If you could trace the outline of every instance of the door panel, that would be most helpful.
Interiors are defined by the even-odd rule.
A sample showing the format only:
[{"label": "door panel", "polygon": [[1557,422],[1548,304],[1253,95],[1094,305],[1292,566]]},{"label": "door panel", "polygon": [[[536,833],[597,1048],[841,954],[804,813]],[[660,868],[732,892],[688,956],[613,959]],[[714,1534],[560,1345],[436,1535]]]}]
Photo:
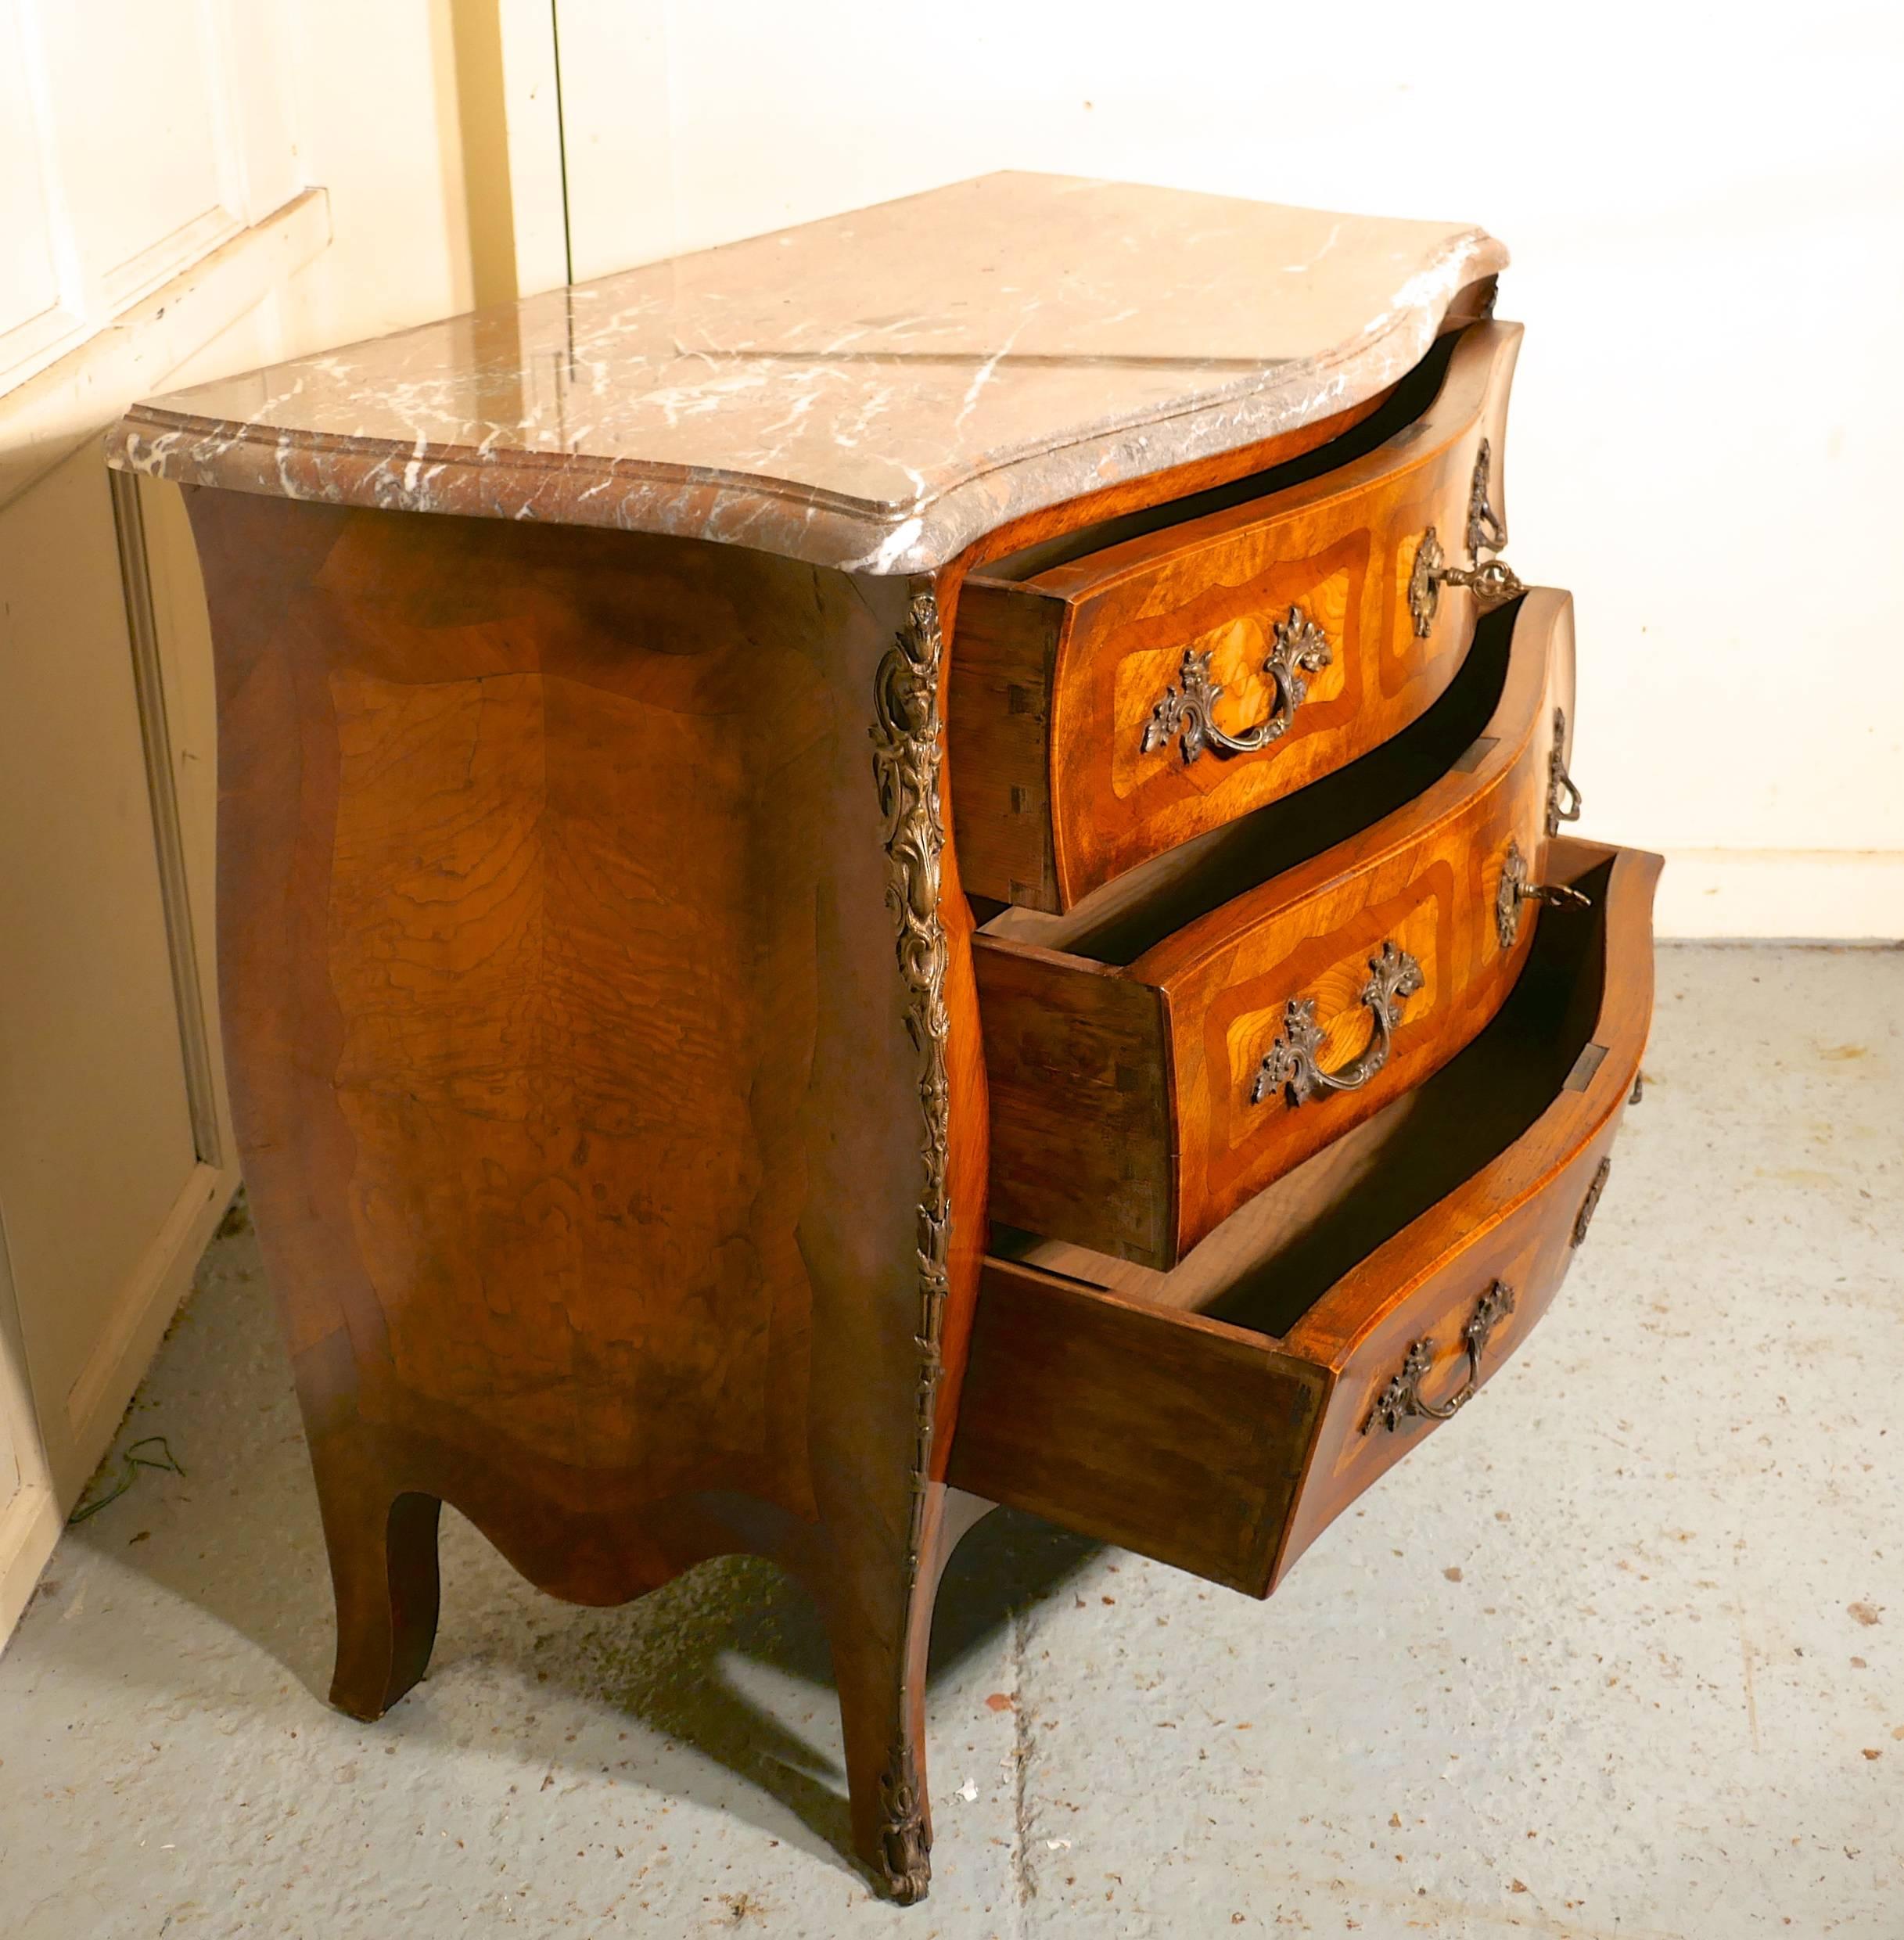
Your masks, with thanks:
[{"label": "door panel", "polygon": [[55,260],[52,223],[45,199],[20,20],[12,6],[0,0],[0,183],[5,185],[4,220],[0,220],[0,383],[10,367],[27,359],[70,327],[71,320],[60,311],[60,286]]},{"label": "door panel", "polygon": [[57,1471],[72,1438],[67,1404],[102,1350],[125,1331],[127,1295],[197,1172],[110,498],[97,451],[83,447],[0,514],[0,824],[5,829],[5,941],[0,947],[0,1184],[24,1339],[44,1430]]},{"label": "door panel", "polygon": [[304,184],[286,101],[284,12],[237,0],[0,0],[0,390],[20,383],[97,332],[138,300],[286,201]]},{"label": "door panel", "polygon": [[[96,282],[110,307],[120,306],[241,222],[234,174],[223,153],[218,63],[207,8],[194,3],[152,6],[148,0],[85,0],[85,4],[37,7],[56,155],[68,219],[84,275]],[[120,142],[99,135],[112,129],[137,131],[136,166],[128,166]]]}]

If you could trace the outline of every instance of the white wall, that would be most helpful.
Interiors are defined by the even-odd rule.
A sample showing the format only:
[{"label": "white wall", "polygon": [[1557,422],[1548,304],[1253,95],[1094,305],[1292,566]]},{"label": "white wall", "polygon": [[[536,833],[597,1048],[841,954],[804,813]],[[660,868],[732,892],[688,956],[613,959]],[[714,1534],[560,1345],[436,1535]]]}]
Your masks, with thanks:
[{"label": "white wall", "polygon": [[1349,9],[1245,0],[1103,0],[1089,7],[1031,0],[815,0],[792,13],[778,0],[559,0],[573,258],[581,276],[1008,166],[1110,175],[1317,206],[1480,221],[1514,249],[1501,313],[1527,323],[1508,462],[1516,569],[1575,591],[1582,629],[1578,760],[1590,833],[1667,850],[1660,918],[1665,934],[1904,936],[1904,578],[1894,559],[1904,503],[1894,462],[1904,419],[1897,345],[1904,306],[1904,9],[1891,3],[1712,7],[1662,0],[1468,10],[1375,0]]}]

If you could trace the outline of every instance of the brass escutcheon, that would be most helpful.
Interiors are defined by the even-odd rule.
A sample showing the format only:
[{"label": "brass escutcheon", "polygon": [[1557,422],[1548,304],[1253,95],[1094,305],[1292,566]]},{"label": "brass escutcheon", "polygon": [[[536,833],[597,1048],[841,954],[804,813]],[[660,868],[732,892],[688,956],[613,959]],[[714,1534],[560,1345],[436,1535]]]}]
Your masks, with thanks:
[{"label": "brass escutcheon", "polygon": [[1513,947],[1518,936],[1521,905],[1530,900],[1572,908],[1590,907],[1590,899],[1579,891],[1565,886],[1536,884],[1532,882],[1529,866],[1515,839],[1511,839],[1502,862],[1497,886],[1495,910],[1498,939],[1503,951]]}]

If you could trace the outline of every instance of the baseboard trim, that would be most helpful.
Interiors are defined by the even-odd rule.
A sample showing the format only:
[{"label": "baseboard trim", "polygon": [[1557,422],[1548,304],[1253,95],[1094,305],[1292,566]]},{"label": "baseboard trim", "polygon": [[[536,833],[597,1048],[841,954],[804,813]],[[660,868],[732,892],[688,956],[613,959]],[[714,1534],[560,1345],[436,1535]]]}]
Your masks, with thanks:
[{"label": "baseboard trim", "polygon": [[1736,939],[1881,942],[1904,940],[1904,852],[1891,851],[1669,849],[1658,894],[1655,929],[1663,940]]},{"label": "baseboard trim", "polygon": [[102,1459],[166,1329],[189,1288],[204,1250],[237,1189],[237,1173],[200,1162],[192,1169],[173,1209],[138,1264],[115,1317],[66,1396],[62,1422],[45,1424],[49,1459],[59,1502],[71,1503]]},{"label": "baseboard trim", "polygon": [[49,1480],[42,1478],[23,1484],[0,1512],[0,1651],[3,1651],[56,1547],[63,1522]]}]

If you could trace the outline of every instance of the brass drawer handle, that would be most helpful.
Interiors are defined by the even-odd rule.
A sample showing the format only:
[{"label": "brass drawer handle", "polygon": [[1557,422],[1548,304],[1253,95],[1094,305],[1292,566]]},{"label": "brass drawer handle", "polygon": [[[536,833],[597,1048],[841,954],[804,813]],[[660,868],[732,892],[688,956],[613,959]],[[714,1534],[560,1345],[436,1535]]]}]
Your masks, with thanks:
[{"label": "brass drawer handle", "polygon": [[1583,804],[1580,792],[1568,773],[1565,763],[1566,717],[1564,710],[1556,707],[1553,720],[1553,736],[1549,759],[1549,778],[1547,802],[1546,833],[1551,837],[1557,833],[1561,824],[1578,821]]},{"label": "brass drawer handle", "polygon": [[1141,751],[1148,753],[1181,731],[1180,750],[1186,766],[1194,762],[1206,746],[1226,756],[1258,753],[1284,735],[1294,711],[1308,696],[1305,674],[1316,673],[1333,663],[1326,634],[1293,605],[1286,620],[1275,623],[1274,646],[1261,669],[1272,681],[1274,693],[1268,717],[1239,735],[1230,735],[1215,725],[1212,710],[1225,689],[1210,678],[1212,653],[1185,648],[1177,685],[1168,685],[1153,710],[1143,735]]},{"label": "brass drawer handle", "polygon": [[1511,840],[1503,860],[1496,891],[1496,911],[1497,936],[1503,950],[1511,949],[1517,940],[1522,903],[1538,901],[1567,907],[1582,908],[1590,907],[1590,899],[1578,890],[1566,886],[1532,883],[1529,866],[1515,840]]},{"label": "brass drawer handle", "polygon": [[1371,979],[1360,993],[1360,1001],[1371,1013],[1374,1025],[1370,1043],[1356,1058],[1333,1073],[1322,1071],[1317,1061],[1324,1033],[1316,1021],[1314,999],[1294,997],[1286,1004],[1282,1029],[1261,1062],[1249,1095],[1252,1105],[1260,1104],[1273,1090],[1282,1090],[1291,1109],[1318,1094],[1353,1090],[1362,1087],[1385,1065],[1403,1001],[1423,988],[1423,975],[1417,961],[1390,941],[1384,941],[1379,956],[1370,961]]},{"label": "brass drawer handle", "polygon": [[[1611,1171],[1611,1157],[1603,1155],[1579,1208],[1570,1238],[1570,1247],[1577,1249],[1586,1239]],[[1636,1099],[1640,1085],[1640,1076],[1636,1073],[1634,1096]]]},{"label": "brass drawer handle", "polygon": [[1471,476],[1471,487],[1466,533],[1467,544],[1471,555],[1478,560],[1482,551],[1497,553],[1505,549],[1509,537],[1506,523],[1494,511],[1491,500],[1491,441],[1484,436],[1479,442],[1475,465]]},{"label": "brass drawer handle", "polygon": [[1366,1436],[1378,1427],[1395,1433],[1410,1416],[1443,1421],[1453,1417],[1471,1399],[1482,1384],[1482,1361],[1489,1336],[1502,1319],[1514,1310],[1515,1296],[1511,1284],[1496,1278],[1480,1299],[1463,1330],[1469,1370],[1463,1385],[1440,1403],[1427,1401],[1421,1394],[1421,1385],[1432,1367],[1435,1344],[1426,1336],[1410,1345],[1399,1369],[1376,1400],[1360,1431]]},{"label": "brass drawer handle", "polygon": [[1491,503],[1491,445],[1485,438],[1481,440],[1471,479],[1466,537],[1472,564],[1466,567],[1449,566],[1435,526],[1428,526],[1418,544],[1410,573],[1408,598],[1416,638],[1428,638],[1438,610],[1440,587],[1443,585],[1464,586],[1472,591],[1483,613],[1525,591],[1525,587],[1505,562],[1497,558],[1483,559],[1483,553],[1498,553],[1508,541],[1506,525],[1494,512]]}]

